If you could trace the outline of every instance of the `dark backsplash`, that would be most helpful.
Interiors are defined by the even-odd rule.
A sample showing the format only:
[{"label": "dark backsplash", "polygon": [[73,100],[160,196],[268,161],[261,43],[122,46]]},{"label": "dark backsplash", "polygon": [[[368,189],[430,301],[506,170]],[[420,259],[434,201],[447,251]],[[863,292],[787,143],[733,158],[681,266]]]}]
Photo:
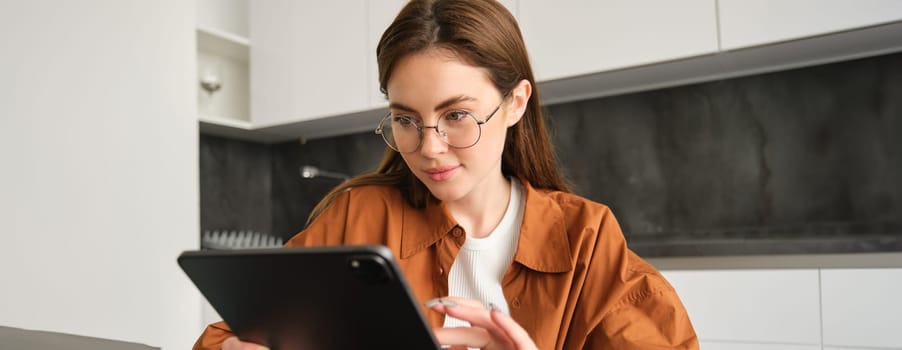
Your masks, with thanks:
[{"label": "dark backsplash", "polygon": [[274,145],[273,162],[273,172],[281,176],[274,176],[273,188],[274,193],[285,194],[273,197],[273,223],[274,233],[283,236],[292,236],[303,228],[310,212],[320,199],[333,187],[339,184],[342,180],[327,178],[312,178],[308,179],[300,177],[300,166],[311,165],[327,171],[339,172],[349,175],[356,175],[372,171],[378,166],[384,146],[382,139],[373,133],[351,135],[311,141],[303,145],[297,142],[291,142]]},{"label": "dark backsplash", "polygon": [[200,202],[201,230],[249,230],[267,233],[272,232],[272,222],[271,214],[274,203],[272,199],[273,173],[271,169],[272,159],[272,146],[233,140],[200,134],[199,145]]},{"label": "dark backsplash", "polygon": [[[717,255],[902,251],[902,133],[902,53],[768,74],[548,106],[547,117],[562,168],[575,185],[578,194],[613,207],[633,249],[646,256]],[[298,169],[304,164],[353,175],[375,169],[384,148],[381,138],[371,132],[313,141],[265,145],[201,136],[201,195],[202,229],[225,225],[269,231],[286,239],[300,230],[311,208],[339,179],[301,179]]]}]

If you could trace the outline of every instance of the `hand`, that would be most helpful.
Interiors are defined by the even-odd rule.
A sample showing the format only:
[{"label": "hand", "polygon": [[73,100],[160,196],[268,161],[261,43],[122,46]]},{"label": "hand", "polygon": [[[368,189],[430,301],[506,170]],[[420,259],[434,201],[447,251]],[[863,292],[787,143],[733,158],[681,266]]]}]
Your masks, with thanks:
[{"label": "hand", "polygon": [[244,342],[240,341],[237,337],[233,336],[228,338],[223,342],[222,346],[222,350],[270,350],[266,347],[255,343]]},{"label": "hand", "polygon": [[434,332],[439,343],[445,345],[450,345],[452,349],[480,348],[486,350],[537,350],[537,347],[524,329],[507,315],[495,309],[486,309],[479,301],[468,299],[452,297],[445,297],[432,300],[425,304],[431,309],[470,323],[472,327],[444,328],[435,328]]}]

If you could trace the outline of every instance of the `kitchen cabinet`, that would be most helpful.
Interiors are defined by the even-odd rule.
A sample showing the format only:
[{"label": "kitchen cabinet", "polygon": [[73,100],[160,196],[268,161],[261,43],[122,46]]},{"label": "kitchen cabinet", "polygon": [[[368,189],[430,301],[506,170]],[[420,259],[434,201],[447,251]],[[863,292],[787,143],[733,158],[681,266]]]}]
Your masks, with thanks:
[{"label": "kitchen cabinet", "polygon": [[[899,326],[902,322],[902,303],[897,296],[902,286],[902,268],[898,268],[899,255],[887,254],[880,258],[870,257],[857,261],[852,257],[831,256],[829,261],[817,262],[817,258],[790,258],[783,263],[794,261],[806,265],[826,265],[822,267],[784,269],[694,269],[662,270],[662,273],[675,288],[689,313],[703,349],[879,349],[902,349],[902,342],[898,336]],[[893,266],[878,267],[833,268],[840,265],[863,266]]]},{"label": "kitchen cabinet", "polygon": [[718,0],[718,6],[721,42],[721,50],[731,50],[809,37],[887,23],[902,20],[902,1],[894,0],[859,0],[855,1],[841,0],[758,0],[754,1],[744,0]]},{"label": "kitchen cabinet", "polygon": [[[769,72],[876,55],[899,50],[898,38],[902,33],[902,0],[865,0],[851,5],[846,1],[791,0],[787,1],[687,0],[677,2],[662,0],[564,0],[551,2],[540,0],[502,0],[518,19],[536,75],[542,103],[552,104]],[[198,91],[201,131],[265,142],[311,139],[369,131],[386,112],[387,103],[379,89],[375,50],[380,37],[406,0],[327,2],[316,6],[297,1],[197,0],[210,6],[249,7],[246,36],[221,21],[198,21],[199,74],[210,61],[225,61],[222,89],[211,96]],[[233,16],[241,11],[208,11]]]},{"label": "kitchen cabinet", "polygon": [[251,82],[250,86],[252,122],[255,128],[263,128],[358,112],[370,108],[367,63],[374,55],[367,51],[367,0],[319,2],[314,6],[307,2],[291,0],[250,1],[250,39],[253,44],[250,51]]},{"label": "kitchen cabinet", "polygon": [[902,339],[899,334],[902,329],[902,301],[898,296],[902,286],[902,269],[898,268],[869,269],[825,269],[821,271],[824,345],[844,348],[889,348],[898,349],[902,348]]},{"label": "kitchen cabinet", "polygon": [[533,0],[520,0],[518,11],[522,30],[538,81],[552,80],[625,68],[713,53],[718,51],[715,2],[711,0],[690,0],[678,1],[656,0],[567,0],[557,1]]},{"label": "kitchen cabinet", "polygon": [[[248,38],[247,7],[247,0],[196,0],[196,31],[198,84],[196,84],[198,116],[201,130],[206,132],[209,128],[224,127],[242,129],[250,129],[249,90],[249,58],[250,42]],[[215,85],[215,89],[208,91],[203,88],[202,82],[206,82],[209,87]]]},{"label": "kitchen cabinet", "polygon": [[818,345],[783,344],[765,343],[753,343],[733,342],[711,341],[700,341],[700,349],[711,350],[824,350]]},{"label": "kitchen cabinet", "polygon": [[[819,346],[821,341],[818,269],[767,269],[763,270],[673,270],[662,272],[678,293],[686,308],[701,341],[750,343],[775,345],[786,344]],[[722,344],[715,348],[736,349],[743,348]]]}]

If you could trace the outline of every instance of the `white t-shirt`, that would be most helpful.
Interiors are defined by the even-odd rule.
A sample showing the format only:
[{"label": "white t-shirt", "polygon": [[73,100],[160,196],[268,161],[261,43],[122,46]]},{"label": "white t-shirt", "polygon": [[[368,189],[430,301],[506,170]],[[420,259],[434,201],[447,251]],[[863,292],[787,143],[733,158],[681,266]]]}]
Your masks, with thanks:
[{"label": "white t-shirt", "polygon": [[[497,227],[486,238],[479,238],[467,237],[452,265],[449,274],[449,295],[479,300],[487,307],[491,302],[505,314],[509,314],[509,308],[502,290],[501,280],[511,264],[517,246],[525,202],[523,186],[516,177],[510,177],[511,189],[510,199],[504,215]],[[444,326],[449,327],[469,326],[470,323],[446,316]]]}]

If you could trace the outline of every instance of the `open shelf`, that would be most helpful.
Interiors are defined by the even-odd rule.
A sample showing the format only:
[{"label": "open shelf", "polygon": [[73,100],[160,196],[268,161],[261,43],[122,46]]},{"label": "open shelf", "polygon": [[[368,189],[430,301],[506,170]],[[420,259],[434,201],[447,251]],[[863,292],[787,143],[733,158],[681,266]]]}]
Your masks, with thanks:
[{"label": "open shelf", "polygon": [[198,26],[196,30],[197,38],[197,63],[198,71],[202,72],[207,69],[213,69],[223,83],[220,89],[214,93],[208,93],[198,88],[198,119],[201,132],[241,138],[248,138],[253,127],[248,119],[249,111],[249,55],[250,43],[247,38],[225,31],[202,26]]},{"label": "open shelf", "polygon": [[209,124],[226,127],[244,130],[251,130],[252,126],[250,122],[245,120],[240,120],[236,119],[202,115],[198,116],[198,121],[203,124]]},{"label": "open shelf", "polygon": [[198,50],[219,56],[228,57],[246,63],[249,59],[249,52],[250,42],[247,38],[219,30],[210,28],[197,27],[197,44]]}]

